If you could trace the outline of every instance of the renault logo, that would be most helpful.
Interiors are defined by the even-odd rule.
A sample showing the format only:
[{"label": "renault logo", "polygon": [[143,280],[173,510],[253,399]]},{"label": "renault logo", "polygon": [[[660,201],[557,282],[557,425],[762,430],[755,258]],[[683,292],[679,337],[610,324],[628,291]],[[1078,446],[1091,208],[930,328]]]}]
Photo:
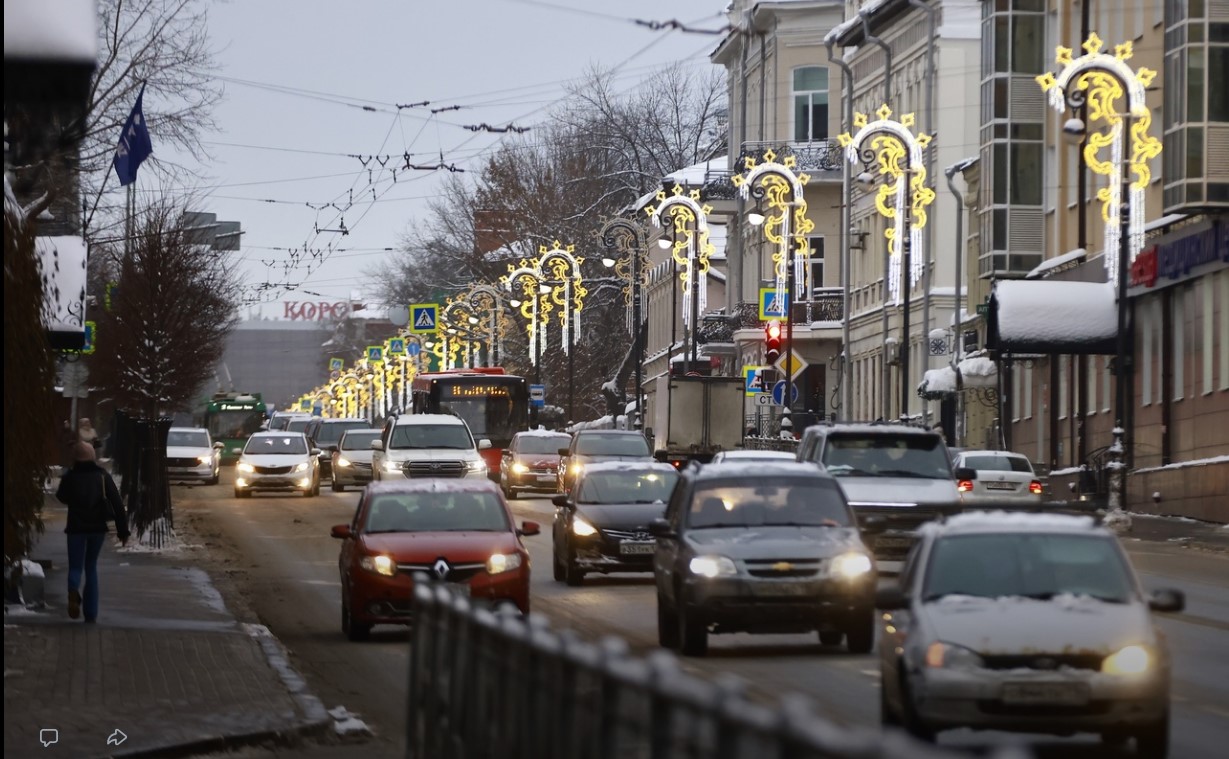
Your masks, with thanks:
[{"label": "renault logo", "polygon": [[451,567],[445,559],[440,558],[431,566],[436,576],[440,580],[444,580],[451,570]]}]

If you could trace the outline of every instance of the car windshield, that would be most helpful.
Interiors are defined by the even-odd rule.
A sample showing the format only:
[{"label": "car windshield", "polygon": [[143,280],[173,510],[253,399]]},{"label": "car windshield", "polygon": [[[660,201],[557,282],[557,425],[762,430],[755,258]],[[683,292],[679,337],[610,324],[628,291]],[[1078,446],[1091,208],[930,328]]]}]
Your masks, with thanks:
[{"label": "car windshield", "polygon": [[210,442],[208,434],[205,430],[169,430],[166,446],[171,447],[189,447],[206,448],[210,446]]},{"label": "car windshield", "polygon": [[952,470],[940,437],[927,435],[884,435],[850,436],[832,435],[824,447],[822,463],[830,474],[837,476],[903,477],[925,479],[952,479]]},{"label": "car windshield", "polygon": [[270,420],[268,430],[275,431],[285,430],[290,420],[290,418],[286,416],[276,416]]},{"label": "car windshield", "polygon": [[813,526],[846,527],[853,525],[853,518],[838,486],[833,480],[803,480],[775,479],[758,484],[748,484],[744,478],[737,482],[720,483],[696,488],[687,517],[687,525],[692,528],[779,526]]},{"label": "car windshield", "polygon": [[377,430],[371,430],[369,431],[351,431],[344,435],[341,441],[341,450],[370,450],[372,441],[379,439],[381,433]]},{"label": "car windshield", "polygon": [[567,447],[571,438],[567,435],[526,435],[517,438],[515,445],[515,452],[523,454],[546,454],[555,455],[559,449]]},{"label": "car windshield", "polygon": [[923,591],[923,601],[955,595],[994,598],[1013,596],[1046,599],[1061,594],[1085,595],[1112,602],[1124,603],[1133,595],[1130,575],[1113,540],[1102,536],[1032,533],[1001,533],[952,536],[938,540],[932,550]]},{"label": "car windshield", "polygon": [[507,513],[494,492],[429,492],[375,495],[368,509],[365,531],[369,533],[463,531],[508,531],[510,528]]},{"label": "car windshield", "polygon": [[321,424],[315,435],[315,443],[322,445],[332,445],[336,443],[346,431],[354,429],[363,429],[369,427],[365,421],[355,420],[356,421],[334,422],[326,422]]},{"label": "car windshield", "polygon": [[282,455],[307,454],[306,439],[300,435],[268,435],[249,438],[243,453],[250,455]]},{"label": "car windshield", "polygon": [[474,443],[468,430],[459,424],[407,424],[394,427],[390,442],[390,449],[474,449]]},{"label": "car windshield", "polygon": [[668,500],[678,477],[677,471],[618,471],[616,472],[595,472],[586,474],[580,486],[578,502],[592,504],[664,503]]},{"label": "car windshield", "polygon": [[640,434],[628,434],[626,435],[582,435],[577,441],[576,453],[584,455],[613,455],[650,457],[650,453],[646,439]]},{"label": "car windshield", "polygon": [[289,421],[285,429],[290,432],[304,432],[311,421],[311,419],[295,419]]},{"label": "car windshield", "polygon": [[961,466],[980,471],[1001,471],[1032,474],[1033,470],[1028,459],[1018,456],[988,455],[969,455],[963,457]]}]

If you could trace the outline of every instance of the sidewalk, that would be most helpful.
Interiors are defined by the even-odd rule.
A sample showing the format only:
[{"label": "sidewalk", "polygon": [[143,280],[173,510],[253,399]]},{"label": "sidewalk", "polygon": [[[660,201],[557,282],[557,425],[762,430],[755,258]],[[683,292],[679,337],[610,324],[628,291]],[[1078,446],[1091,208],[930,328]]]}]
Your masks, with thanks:
[{"label": "sidewalk", "polygon": [[1147,541],[1168,542],[1192,548],[1224,553],[1229,553],[1229,526],[1181,517],[1157,516],[1131,512],[1131,529],[1121,537],[1134,538]]},{"label": "sidewalk", "polygon": [[[96,626],[69,619],[66,612],[66,548],[63,533],[64,508],[48,498],[46,531],[31,558],[53,562],[46,581],[46,611],[5,610],[4,753],[7,758],[179,756],[322,732],[332,724],[323,707],[289,665],[280,644],[261,625],[243,624],[232,614],[204,571],[192,566],[190,551],[165,555],[119,551],[110,539],[100,558],[101,611]],[[39,731],[58,729],[58,742],[43,747]],[[119,746],[106,743],[117,729],[127,736]]]}]

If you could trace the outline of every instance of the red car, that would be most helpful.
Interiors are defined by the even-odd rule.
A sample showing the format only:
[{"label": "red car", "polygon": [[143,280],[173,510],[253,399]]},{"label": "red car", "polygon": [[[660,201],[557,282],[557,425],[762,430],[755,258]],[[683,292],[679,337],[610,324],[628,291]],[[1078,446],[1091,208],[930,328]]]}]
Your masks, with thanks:
[{"label": "red car", "polygon": [[374,624],[409,624],[414,573],[422,572],[451,586],[453,591],[495,606],[512,604],[523,613],[529,612],[530,555],[519,538],[540,533],[540,524],[526,520],[517,530],[511,513],[496,483],[483,479],[418,479],[374,482],[365,488],[351,524],[332,526],[331,536],[343,540],[339,561],[342,590],[342,628],[350,640],[365,640]]}]

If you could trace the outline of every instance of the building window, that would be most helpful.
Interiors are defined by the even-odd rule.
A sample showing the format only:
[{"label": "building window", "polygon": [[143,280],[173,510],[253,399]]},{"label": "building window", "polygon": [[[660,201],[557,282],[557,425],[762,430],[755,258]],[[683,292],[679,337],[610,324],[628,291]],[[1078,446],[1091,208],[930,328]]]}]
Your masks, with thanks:
[{"label": "building window", "polygon": [[1080,359],[1085,367],[1086,377],[1085,389],[1086,395],[1084,406],[1086,416],[1095,414],[1097,409],[1097,363],[1095,357],[1085,357]]},{"label": "building window", "polygon": [[828,71],[825,67],[810,66],[794,69],[793,74],[794,135],[794,141],[802,142],[828,139]]},{"label": "building window", "polygon": [[824,237],[818,236],[807,239],[810,253],[808,274],[810,285],[813,291],[825,287],[824,272],[825,253],[824,242]]},{"label": "building window", "polygon": [[1058,418],[1063,419],[1067,418],[1068,402],[1069,372],[1069,356],[1064,355],[1059,357]]}]

